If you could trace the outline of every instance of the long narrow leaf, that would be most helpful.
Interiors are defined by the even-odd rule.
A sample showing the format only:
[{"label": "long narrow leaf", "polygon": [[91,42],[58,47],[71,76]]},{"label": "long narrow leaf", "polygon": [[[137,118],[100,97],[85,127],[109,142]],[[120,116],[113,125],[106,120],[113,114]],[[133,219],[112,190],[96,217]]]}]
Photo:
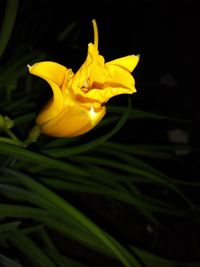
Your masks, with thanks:
[{"label": "long narrow leaf", "polygon": [[147,144],[145,145],[140,145],[136,144],[130,145],[115,143],[107,141],[107,142],[103,144],[105,147],[129,154],[133,155],[142,156],[153,158],[166,159],[175,159],[174,155],[172,153],[175,149],[175,147],[174,146],[170,146],[152,145]]},{"label": "long narrow leaf", "polygon": [[106,158],[102,159],[102,158],[87,156],[74,156],[70,159],[76,162],[82,162],[83,165],[84,161],[86,164],[90,163],[94,163],[100,165],[110,167],[115,169],[116,170],[124,171],[126,173],[130,173],[138,175],[143,177],[150,181],[152,181],[155,183],[161,184],[167,187],[179,195],[187,204],[190,207],[196,218],[198,221],[198,216],[196,212],[200,210],[191,202],[191,200],[186,197],[180,189],[171,182],[166,179],[159,177],[159,175],[153,173],[149,173],[148,171],[137,168],[128,164],[123,163],[115,160],[113,160]]},{"label": "long narrow leaf", "polygon": [[9,231],[18,227],[21,223],[21,221],[14,221],[16,222],[4,223],[0,224],[0,234],[4,232]]},{"label": "long narrow leaf", "polygon": [[141,267],[140,263],[138,261],[134,256],[130,254],[128,250],[120,244],[117,241],[107,234],[101,229],[82,213],[70,204],[60,197],[42,185],[31,178],[16,171],[13,171],[9,170],[10,173],[15,175],[17,177],[28,187],[32,190],[39,193],[40,194],[50,201],[54,203],[57,207],[65,212],[80,223],[81,224],[93,235],[99,239],[104,245],[108,247],[119,260],[127,267]]},{"label": "long narrow leaf", "polygon": [[[7,257],[7,256],[0,254],[0,266],[3,267],[24,267],[16,261],[13,261],[15,260]],[[2,264],[4,265],[1,265]]]},{"label": "long narrow leaf", "polygon": [[28,207],[20,205],[19,205],[1,204],[0,205],[0,217],[7,217],[24,218],[35,218],[48,217],[52,217],[52,215],[48,212],[41,209],[37,208]]},{"label": "long narrow leaf", "polygon": [[56,265],[45,253],[41,248],[37,245],[27,236],[21,231],[19,230],[15,230],[14,232],[13,230],[10,236],[10,242],[14,244],[16,247],[18,249],[28,258],[30,262],[31,262],[37,267],[56,267]]},{"label": "long narrow leaf", "polygon": [[6,8],[2,25],[0,31],[0,59],[2,55],[3,54],[9,40],[14,26],[15,20],[17,14],[18,2],[20,1],[16,0],[7,0]]},{"label": "long narrow leaf", "polygon": [[50,179],[46,178],[47,179],[43,179],[44,182],[54,188],[63,190],[79,192],[94,194],[108,196],[106,197],[112,198],[117,200],[134,206],[142,210],[143,209],[156,212],[172,214],[177,214],[181,215],[181,212],[176,210],[173,206],[158,200],[141,196],[141,198],[135,196],[126,191],[120,191],[114,190],[105,186],[91,187],[82,185],[78,185],[64,181],[54,179]]},{"label": "long narrow leaf", "polygon": [[44,227],[42,228],[41,228],[38,234],[39,234],[46,247],[45,246],[45,251],[48,256],[54,260],[59,267],[67,266],[74,267],[86,267],[86,265],[82,264],[79,262],[71,259],[71,258],[61,255],[59,251],[47,232]]},{"label": "long narrow leaf", "polygon": [[160,257],[144,250],[140,249],[136,247],[131,247],[131,249],[139,255],[143,260],[144,264],[148,267],[158,267],[156,266],[163,267],[198,267],[200,266],[200,262],[191,262],[185,263],[187,262],[182,262],[166,259],[162,257]]},{"label": "long narrow leaf", "polygon": [[79,175],[87,175],[87,173],[79,167],[76,166],[76,167],[68,163],[55,160],[48,157],[35,152],[30,151],[20,147],[14,146],[7,144],[0,143],[0,154],[5,154],[10,156],[14,156],[23,160],[26,161],[34,163],[38,163],[38,164],[47,166],[51,169],[59,169],[64,171],[67,172]]}]

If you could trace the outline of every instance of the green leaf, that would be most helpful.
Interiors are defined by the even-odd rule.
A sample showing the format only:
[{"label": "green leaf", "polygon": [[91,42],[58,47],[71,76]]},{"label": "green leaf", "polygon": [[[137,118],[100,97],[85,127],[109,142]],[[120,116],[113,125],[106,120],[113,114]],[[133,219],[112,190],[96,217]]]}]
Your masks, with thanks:
[{"label": "green leaf", "polygon": [[58,189],[77,192],[81,192],[100,195],[103,195],[109,198],[112,198],[117,200],[134,206],[141,210],[147,210],[155,212],[165,213],[172,214],[180,214],[180,210],[179,213],[173,206],[161,201],[143,196],[139,197],[134,196],[134,195],[127,191],[118,189],[118,190],[110,188],[107,186],[97,185],[93,186],[85,185],[79,185],[74,183],[61,180],[57,179],[50,179],[46,178],[41,180],[43,181],[43,182],[56,189]]},{"label": "green leaf", "polygon": [[[38,55],[38,52],[32,52],[27,54],[18,56],[15,60],[12,60],[5,65],[3,67],[0,74],[0,85],[1,85],[0,89],[1,89],[13,80],[14,81],[18,79],[22,76],[26,74],[28,74],[28,69],[27,64],[31,64],[33,61],[37,61],[36,62],[43,59],[45,57],[42,55]],[[12,106],[17,106],[18,104],[21,100],[21,98],[17,101],[17,105],[16,103],[16,99],[8,104]],[[24,106],[20,106],[21,108],[23,107],[24,109]],[[25,95],[24,99],[26,97]]]},{"label": "green leaf", "polygon": [[[143,111],[144,110],[133,109],[133,107],[130,111],[130,118],[139,118],[137,119],[145,118],[143,119],[147,118],[150,119],[148,118],[155,119],[165,119],[165,117],[160,115],[149,112]],[[124,113],[124,109],[126,108],[122,107],[109,105],[108,106],[107,108],[108,112],[117,113]]]},{"label": "green leaf", "polygon": [[49,167],[51,169],[59,169],[72,174],[81,175],[87,176],[88,175],[84,170],[77,166],[73,166],[72,164],[65,162],[58,161],[42,155],[38,153],[30,151],[20,147],[14,146],[7,144],[0,143],[0,154],[8,155],[10,156],[14,156],[25,161],[35,163]]},{"label": "green leaf", "polygon": [[79,262],[71,259],[71,258],[61,255],[59,251],[56,246],[51,239],[50,236],[44,227],[42,227],[38,233],[45,245],[45,249],[44,249],[48,256],[54,260],[59,267],[67,266],[74,267],[86,267],[86,265],[82,264]]},{"label": "green leaf", "polygon": [[59,34],[57,37],[57,40],[60,42],[64,40],[64,39],[68,37],[69,33],[70,34],[77,24],[77,23],[78,22],[75,21],[71,22],[68,26],[67,24],[67,28],[66,26],[65,29],[60,33]]},{"label": "green leaf", "polygon": [[122,171],[126,173],[137,175],[145,178],[147,182],[149,181],[155,183],[160,184],[167,187],[179,195],[186,203],[190,208],[197,220],[199,219],[197,214],[197,210],[199,213],[199,208],[195,206],[187,196],[175,185],[171,181],[167,179],[163,179],[163,177],[155,173],[149,172],[145,170],[136,167],[129,164],[123,163],[117,160],[107,158],[103,158],[91,156],[74,156],[70,159],[74,162],[80,162],[83,164],[95,164],[107,167],[114,168],[114,170],[118,170]]},{"label": "green leaf", "polygon": [[13,221],[15,222],[5,223],[0,224],[0,234],[4,232],[6,232],[16,228],[21,224],[21,221]]},{"label": "green leaf", "polygon": [[[69,215],[60,210],[51,202],[36,192],[30,191],[32,190],[22,189],[21,187],[6,185],[0,185],[0,192],[4,195],[9,199],[17,201],[22,201],[31,203],[44,209],[45,210],[49,211],[49,216],[62,219],[65,218],[65,222],[68,226],[72,225],[75,227],[79,228],[84,229],[76,220]],[[32,216],[31,214],[30,217]]]},{"label": "green leaf", "polygon": [[16,145],[21,145],[21,142],[17,140],[5,137],[0,137],[0,143],[5,143],[10,144],[13,145],[11,144]]},{"label": "green leaf", "polygon": [[135,144],[131,145],[115,143],[107,141],[103,146],[108,147],[106,148],[114,149],[120,152],[124,152],[124,153],[133,155],[142,156],[153,158],[166,159],[175,159],[174,155],[172,153],[175,149],[177,147],[173,146],[169,146],[151,145],[148,144],[144,145],[139,145]]},{"label": "green leaf", "polygon": [[6,3],[6,8],[2,25],[0,31],[0,59],[3,54],[6,47],[10,38],[14,25],[17,13],[17,10],[19,1],[17,0],[7,0]]},{"label": "green leaf", "polygon": [[[130,155],[126,149],[127,147],[125,144],[124,148],[122,144],[120,144],[120,146],[121,150],[119,149],[118,148],[118,144],[113,143],[109,142],[107,142],[103,144],[102,147],[98,147],[96,151],[101,153],[103,153],[107,156],[109,155],[120,159],[120,161],[126,162],[131,165],[142,169],[147,171],[151,173],[154,173],[158,175],[164,179],[169,179],[166,175],[149,164],[148,164],[143,160],[141,160],[135,157]],[[123,152],[121,152],[122,149]]]},{"label": "green leaf", "polygon": [[[53,212],[55,207],[54,205],[45,199],[40,195],[39,195],[36,193],[26,189],[21,188],[21,186],[19,187],[12,185],[0,184],[0,190],[1,194],[7,196],[7,198],[17,201],[23,201],[31,203],[43,208],[47,208]],[[55,210],[56,212],[56,209]]]},{"label": "green leaf", "polygon": [[[16,261],[15,261],[12,259],[11,259],[4,255],[0,254],[0,266],[3,267],[24,267]],[[1,265],[2,264],[4,265]]]},{"label": "green leaf", "polygon": [[24,114],[19,116],[14,119],[15,123],[15,126],[19,126],[18,125],[32,121],[35,119],[36,115],[35,113],[27,113],[29,114]]},{"label": "green leaf", "polygon": [[0,205],[0,217],[11,217],[34,218],[51,217],[53,216],[48,212],[42,209],[38,208],[27,207],[25,206],[19,205],[1,204]]},{"label": "green leaf", "polygon": [[[130,112],[130,118],[133,119],[150,119],[165,120],[169,120],[178,123],[191,124],[191,120],[185,120],[181,118],[177,118],[168,116],[165,116],[161,115],[146,111],[133,108],[132,108]],[[107,110],[110,112],[115,113],[119,113],[119,114],[124,112],[124,107],[123,107],[108,105]]]},{"label": "green leaf", "polygon": [[10,239],[9,237],[10,242],[14,244],[16,248],[20,250],[36,267],[57,267],[55,263],[51,260],[41,248],[37,245],[26,235],[21,231],[19,230],[14,230],[10,235]]},{"label": "green leaf", "polygon": [[59,209],[69,215],[74,219],[88,231],[102,242],[107,248],[111,250],[114,255],[127,267],[131,267],[133,266],[137,267],[141,267],[137,259],[136,259],[130,254],[128,250],[119,243],[116,240],[106,233],[82,213],[74,207],[59,196],[38,182],[27,176],[17,171],[7,170],[7,172],[14,175],[22,181],[24,185],[28,187],[32,190],[36,192],[48,200],[52,203]]},{"label": "green leaf", "polygon": [[198,267],[200,266],[200,262],[187,262],[189,263],[183,262],[175,261],[163,258],[146,251],[138,248],[136,247],[131,246],[131,248],[138,256],[142,258],[143,263],[148,267],[158,267],[156,266],[163,267]]}]

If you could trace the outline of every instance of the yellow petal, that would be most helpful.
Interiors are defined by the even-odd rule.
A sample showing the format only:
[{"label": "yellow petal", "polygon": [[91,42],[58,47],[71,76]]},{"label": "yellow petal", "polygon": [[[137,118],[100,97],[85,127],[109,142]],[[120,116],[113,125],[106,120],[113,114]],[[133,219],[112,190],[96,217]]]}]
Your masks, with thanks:
[{"label": "yellow petal", "polygon": [[110,61],[106,63],[107,66],[111,65],[115,65],[123,68],[129,71],[130,72],[132,72],[135,68],[138,63],[139,59],[139,55],[130,55],[125,57],[124,57]]},{"label": "yellow petal", "polygon": [[41,128],[42,132],[48,135],[56,137],[72,137],[84,134],[96,126],[103,117],[104,116],[106,111],[104,106],[101,111],[97,112],[94,112],[94,110],[87,110],[81,106],[77,105],[72,107],[67,107],[59,114],[55,118],[44,124]]},{"label": "yellow petal", "polygon": [[45,61],[43,62],[37,63],[29,67],[29,72],[46,80],[49,84],[53,92],[53,95],[49,102],[47,103],[37,118],[37,122],[40,126],[41,125],[54,118],[62,110],[64,105],[64,101],[61,89],[60,89],[65,81],[66,83],[66,79],[67,75],[70,71],[65,67],[57,63],[49,61]]},{"label": "yellow petal", "polygon": [[66,71],[67,73],[67,68],[57,63],[49,61],[43,61],[45,62],[36,63],[33,65],[29,67],[29,72],[46,80],[47,81],[51,81],[58,85],[60,88],[62,85],[65,77]]},{"label": "yellow petal", "polygon": [[41,125],[54,118],[55,117],[62,111],[64,104],[63,96],[61,91],[57,84],[49,80],[48,81],[49,85],[50,85],[53,92],[53,96],[40,113],[37,118],[37,124]]},{"label": "yellow petal", "polygon": [[122,87],[131,93],[135,92],[135,86],[134,88],[135,83],[134,79],[130,72],[123,68],[117,65],[115,65],[109,64],[111,65],[106,65],[107,75],[107,80],[104,85],[106,87],[110,86],[114,88]]},{"label": "yellow petal", "polygon": [[116,87],[114,88],[109,86],[102,90],[96,89],[91,90],[88,94],[85,94],[85,98],[86,97],[93,100],[98,101],[103,104],[105,103],[111,98],[118,95],[123,94],[131,94],[135,92],[136,92],[136,90],[134,86],[131,92],[129,89],[120,87]]},{"label": "yellow petal", "polygon": [[[93,74],[95,70],[97,64],[102,64],[103,57],[102,59],[102,57],[98,55],[98,52],[95,46],[91,43],[88,46],[88,51],[87,56],[85,61],[73,77],[73,80],[71,86],[74,93],[77,94],[79,93],[81,89],[84,85],[85,81],[88,81],[90,87],[93,81]],[[100,60],[101,62],[98,61]]]},{"label": "yellow petal", "polygon": [[110,64],[111,65],[106,65],[106,68],[101,70],[103,72],[99,71],[95,72],[94,77],[93,85],[92,86],[93,88],[87,92],[81,91],[79,94],[88,99],[91,99],[95,101],[99,101],[101,103],[105,103],[112,97],[122,94],[131,94],[135,92],[136,92],[134,79],[130,72],[123,68],[119,66]]}]

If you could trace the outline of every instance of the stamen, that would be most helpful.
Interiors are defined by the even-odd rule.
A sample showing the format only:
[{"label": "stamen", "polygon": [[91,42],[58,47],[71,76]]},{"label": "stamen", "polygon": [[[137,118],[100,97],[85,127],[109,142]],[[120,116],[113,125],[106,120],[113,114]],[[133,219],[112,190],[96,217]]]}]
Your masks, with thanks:
[{"label": "stamen", "polygon": [[89,83],[86,79],[83,84],[83,87],[88,89],[89,87]]},{"label": "stamen", "polygon": [[98,29],[97,24],[95,19],[92,20],[93,25],[94,37],[94,45],[98,51]]}]

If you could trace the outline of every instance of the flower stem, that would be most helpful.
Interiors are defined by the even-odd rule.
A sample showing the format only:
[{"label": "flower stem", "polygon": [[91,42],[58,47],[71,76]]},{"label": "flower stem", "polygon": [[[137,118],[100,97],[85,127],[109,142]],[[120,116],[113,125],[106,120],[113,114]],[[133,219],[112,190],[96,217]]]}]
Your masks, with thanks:
[{"label": "flower stem", "polygon": [[27,138],[24,142],[23,145],[26,147],[30,144],[37,141],[41,133],[40,127],[37,125],[35,125],[31,130],[29,133],[29,134]]},{"label": "flower stem", "polygon": [[13,132],[9,129],[5,127],[3,130],[9,135],[7,136],[9,136],[14,140],[20,142],[21,142]]}]

